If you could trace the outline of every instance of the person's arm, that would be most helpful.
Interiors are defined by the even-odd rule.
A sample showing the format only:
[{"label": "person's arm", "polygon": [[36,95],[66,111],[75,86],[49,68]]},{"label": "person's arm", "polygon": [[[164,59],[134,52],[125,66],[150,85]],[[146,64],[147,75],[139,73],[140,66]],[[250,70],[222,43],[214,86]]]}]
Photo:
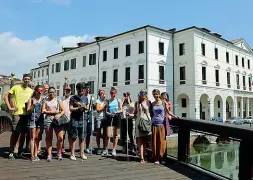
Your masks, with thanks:
[{"label": "person's arm", "polygon": [[57,110],[51,110],[51,111],[46,109],[46,103],[45,100],[42,106],[42,113],[47,114],[56,114],[57,112]]},{"label": "person's arm", "polygon": [[96,110],[98,113],[104,110],[104,109],[106,105],[106,103],[103,104],[101,108],[99,103],[96,103]]},{"label": "person's arm", "polygon": [[74,100],[71,96],[69,103],[69,108],[70,112],[77,111],[78,111],[82,108],[79,104],[77,107],[74,107],[75,100],[74,102]]},{"label": "person's arm", "polygon": [[123,111],[123,107],[122,109],[123,103],[124,102],[119,100],[118,98],[118,101],[120,101],[119,104],[119,109],[117,113],[122,113]]},{"label": "person's arm", "polygon": [[169,115],[173,117],[174,118],[179,118],[179,117],[174,115],[169,109],[169,107],[166,103],[165,105],[165,108],[168,114]]},{"label": "person's arm", "polygon": [[64,106],[62,101],[58,101],[59,105],[58,103],[59,107],[60,113],[55,115],[55,119],[57,120],[60,119],[61,116],[64,115],[65,111],[64,110]]},{"label": "person's arm", "polygon": [[28,100],[27,107],[27,112],[31,112],[34,108],[34,105],[31,98]]},{"label": "person's arm", "polygon": [[9,96],[16,94],[15,93],[15,87],[14,85],[4,97],[4,100],[6,104],[8,109],[11,111],[18,109],[16,108],[14,103],[12,103],[13,107],[11,105],[9,100]]},{"label": "person's arm", "polygon": [[[108,106],[107,104],[106,109],[106,115],[111,116],[113,115],[110,113],[109,112]],[[108,105],[109,103],[107,102]]]}]

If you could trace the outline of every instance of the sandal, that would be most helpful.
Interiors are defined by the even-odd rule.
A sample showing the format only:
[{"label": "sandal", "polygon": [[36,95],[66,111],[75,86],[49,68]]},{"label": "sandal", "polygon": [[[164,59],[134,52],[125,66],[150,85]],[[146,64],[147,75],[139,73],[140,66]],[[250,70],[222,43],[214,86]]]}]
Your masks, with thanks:
[{"label": "sandal", "polygon": [[143,159],[141,159],[140,163],[143,164],[145,164],[147,162]]}]

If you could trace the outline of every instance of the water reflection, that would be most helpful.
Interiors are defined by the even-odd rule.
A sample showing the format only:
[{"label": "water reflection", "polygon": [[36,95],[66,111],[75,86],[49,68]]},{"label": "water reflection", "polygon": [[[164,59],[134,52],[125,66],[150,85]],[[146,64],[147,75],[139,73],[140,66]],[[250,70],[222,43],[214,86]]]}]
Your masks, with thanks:
[{"label": "water reflection", "polygon": [[239,160],[238,156],[239,152],[239,143],[237,142],[225,142],[214,144],[210,144],[202,143],[205,141],[198,140],[198,143],[193,143],[193,145],[191,149],[190,162],[205,169],[221,175],[231,179],[238,179],[238,172]]}]

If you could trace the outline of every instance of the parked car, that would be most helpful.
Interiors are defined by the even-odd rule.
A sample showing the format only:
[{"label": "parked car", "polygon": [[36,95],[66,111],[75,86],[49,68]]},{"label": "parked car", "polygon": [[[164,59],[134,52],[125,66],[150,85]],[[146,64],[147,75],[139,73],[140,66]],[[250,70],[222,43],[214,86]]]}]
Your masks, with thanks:
[{"label": "parked car", "polygon": [[252,124],[253,122],[253,116],[249,116],[243,119],[243,123],[248,124]]},{"label": "parked car", "polygon": [[243,123],[244,122],[242,117],[233,117],[229,118],[229,119],[224,122],[230,124],[242,125]]},{"label": "parked car", "polygon": [[223,119],[219,117],[214,117],[209,120],[219,122],[223,123]]}]

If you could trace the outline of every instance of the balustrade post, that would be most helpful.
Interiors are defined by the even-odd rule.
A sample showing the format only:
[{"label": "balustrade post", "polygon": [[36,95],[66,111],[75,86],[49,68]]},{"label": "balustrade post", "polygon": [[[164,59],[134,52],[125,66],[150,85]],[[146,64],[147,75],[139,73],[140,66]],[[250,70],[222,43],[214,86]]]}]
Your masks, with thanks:
[{"label": "balustrade post", "polygon": [[253,153],[252,155],[253,150],[252,146],[249,145],[252,143],[248,142],[245,142],[244,140],[240,142],[239,153],[239,172],[238,177],[239,175],[239,180],[250,180],[252,177],[252,167]]},{"label": "balustrade post", "polygon": [[187,163],[189,162],[190,148],[190,129],[186,127],[184,127],[181,125],[180,127],[179,125],[178,138],[178,160],[183,162]]}]

